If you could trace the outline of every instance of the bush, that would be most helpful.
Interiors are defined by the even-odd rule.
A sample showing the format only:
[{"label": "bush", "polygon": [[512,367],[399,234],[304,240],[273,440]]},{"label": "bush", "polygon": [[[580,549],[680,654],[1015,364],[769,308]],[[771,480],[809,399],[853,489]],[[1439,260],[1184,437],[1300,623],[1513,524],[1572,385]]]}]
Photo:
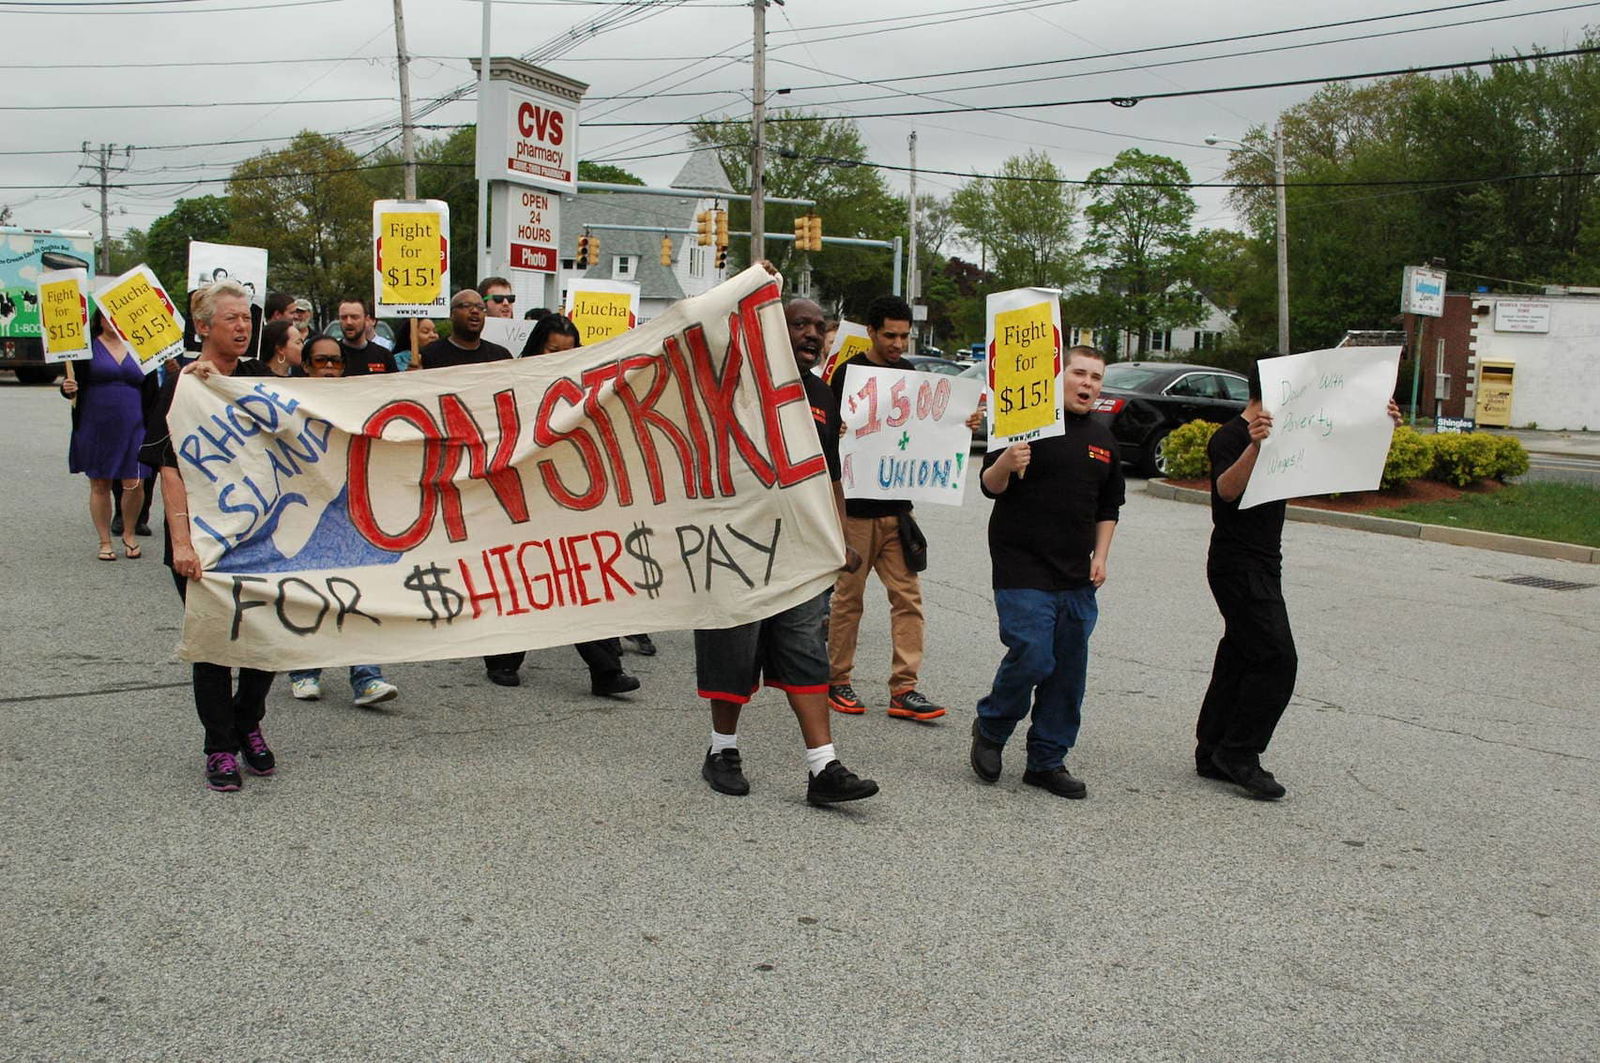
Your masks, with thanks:
[{"label": "bush", "polygon": [[1210,471],[1207,450],[1209,439],[1219,426],[1209,421],[1195,420],[1174,430],[1162,442],[1163,455],[1166,462],[1166,476],[1173,479],[1197,479],[1207,477]]},{"label": "bush", "polygon": [[1434,459],[1431,478],[1462,487],[1493,476],[1499,467],[1497,437],[1484,433],[1434,435],[1431,439]]},{"label": "bush", "polygon": [[1511,436],[1494,436],[1496,447],[1496,467],[1493,475],[1502,482],[1510,477],[1525,475],[1529,469],[1529,456],[1520,440]]},{"label": "bush", "polygon": [[1435,437],[1424,435],[1409,426],[1398,426],[1394,431],[1390,447],[1383,469],[1381,486],[1387,489],[1410,480],[1427,476],[1434,466],[1434,454],[1431,442]]}]

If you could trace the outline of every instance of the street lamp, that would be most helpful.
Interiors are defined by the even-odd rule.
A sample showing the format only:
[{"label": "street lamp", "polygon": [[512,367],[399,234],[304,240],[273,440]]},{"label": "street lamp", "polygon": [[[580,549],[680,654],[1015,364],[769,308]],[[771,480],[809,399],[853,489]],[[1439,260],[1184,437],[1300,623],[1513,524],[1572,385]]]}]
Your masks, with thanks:
[{"label": "street lamp", "polygon": [[[1282,355],[1290,353],[1289,327],[1287,223],[1286,212],[1286,174],[1282,125],[1281,121],[1275,124],[1273,157],[1276,209],[1276,246],[1278,289],[1278,353]],[[1205,143],[1210,146],[1225,143],[1237,144],[1242,150],[1257,151],[1239,141],[1213,135],[1205,137]]]}]

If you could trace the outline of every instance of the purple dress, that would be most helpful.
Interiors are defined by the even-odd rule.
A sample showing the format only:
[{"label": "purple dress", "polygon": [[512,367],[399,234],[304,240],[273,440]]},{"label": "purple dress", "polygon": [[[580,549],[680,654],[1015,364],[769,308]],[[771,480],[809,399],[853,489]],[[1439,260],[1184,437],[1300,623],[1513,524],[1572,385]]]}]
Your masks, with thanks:
[{"label": "purple dress", "polygon": [[144,375],[135,359],[120,359],[113,356],[96,338],[92,343],[93,359],[78,362],[79,399],[69,451],[69,470],[96,479],[130,480],[143,478],[150,473],[138,460],[138,452],[145,439],[141,397]]}]

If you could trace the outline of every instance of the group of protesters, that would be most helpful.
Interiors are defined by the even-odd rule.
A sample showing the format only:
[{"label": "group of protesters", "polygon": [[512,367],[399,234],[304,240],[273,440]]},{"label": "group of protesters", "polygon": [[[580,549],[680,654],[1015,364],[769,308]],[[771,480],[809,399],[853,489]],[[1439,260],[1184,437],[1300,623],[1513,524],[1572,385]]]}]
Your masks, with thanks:
[{"label": "group of protesters", "polygon": [[[793,297],[784,304],[789,339],[828,471],[846,555],[832,588],[757,623],[694,632],[697,690],[709,704],[712,727],[700,774],[714,791],[735,796],[750,793],[737,732],[741,711],[762,684],[782,690],[796,716],[804,746],[808,801],[821,806],[871,797],[879,786],[844,767],[831,736],[831,714],[861,715],[870,709],[852,679],[867,576],[875,572],[888,598],[892,657],[885,709],[889,717],[922,724],[943,718],[948,710],[920,689],[925,623],[919,574],[927,551],[909,502],[845,499],[839,480],[843,383],[849,364],[907,371],[912,308],[896,296],[873,301],[865,322],[870,349],[838,367],[828,384],[811,371],[825,353],[829,323],[815,301]],[[1107,423],[1093,416],[1107,361],[1097,349],[1080,345],[1067,350],[1061,380],[1065,416],[1061,434],[993,450],[984,457],[979,487],[994,502],[988,528],[995,605],[1005,654],[971,724],[970,765],[982,782],[999,780],[1007,741],[1026,718],[1024,783],[1067,799],[1083,798],[1088,787],[1065,767],[1079,731],[1092,633],[1125,490],[1117,446]],[[181,598],[201,571],[167,417],[181,375],[333,377],[427,370],[509,360],[513,352],[482,337],[487,316],[513,317],[516,297],[507,279],[493,276],[450,297],[447,334],[425,319],[406,322],[395,343],[382,334],[368,300],[352,296],[336,306],[337,335],[316,334],[308,300],[269,294],[257,328],[248,291],[226,279],[190,294],[194,350],[145,379],[115,331],[95,313],[93,361],[61,390],[74,404],[70,468],[90,477],[90,513],[100,537],[100,560],[117,560],[112,536],[123,533],[123,557],[139,558],[153,474],[160,480],[164,514],[164,557]],[[1255,798],[1276,799],[1286,791],[1259,761],[1295,685],[1296,656],[1280,586],[1283,502],[1239,510],[1239,501],[1272,418],[1261,408],[1259,375],[1252,371],[1250,404],[1211,441],[1213,533],[1207,575],[1225,626],[1196,730],[1196,773],[1238,785]],[[239,791],[243,772],[270,776],[277,763],[261,729],[273,672],[198,662],[193,665],[194,700],[204,730],[205,784],[215,791]],[[576,644],[596,696],[626,695],[642,685],[621,666],[621,638]],[[579,331],[562,315],[540,310],[522,356],[545,356],[579,347]],[[376,665],[351,664],[348,674],[356,705],[377,705],[400,693]],[[484,656],[487,678],[499,686],[519,686],[524,652]],[[321,697],[320,669],[290,672],[291,694],[302,701]],[[648,633],[627,637],[640,654],[657,652]]]}]

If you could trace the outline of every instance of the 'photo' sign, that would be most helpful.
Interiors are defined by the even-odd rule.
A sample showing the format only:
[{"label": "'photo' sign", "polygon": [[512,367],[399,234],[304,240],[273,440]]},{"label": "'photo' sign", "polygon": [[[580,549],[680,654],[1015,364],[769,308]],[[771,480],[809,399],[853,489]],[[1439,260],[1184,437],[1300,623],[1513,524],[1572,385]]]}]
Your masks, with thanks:
[{"label": "'photo' sign", "polygon": [[422,317],[448,317],[449,237],[449,208],[440,200],[377,200],[373,205],[375,313],[379,316]]},{"label": "'photo' sign", "polygon": [[97,305],[134,352],[144,373],[148,373],[183,351],[183,319],[153,272],[147,265],[142,264],[95,290],[94,297]]},{"label": "'photo' sign", "polygon": [[1003,449],[1008,445],[1063,434],[1064,407],[1060,379],[1063,365],[1059,291],[1026,287],[987,296],[987,359],[989,451]]},{"label": "'photo' sign", "polygon": [[1401,347],[1333,348],[1259,361],[1265,411],[1273,417],[1271,433],[1261,445],[1257,461],[1240,503],[1241,510],[1283,499],[1330,493],[1369,490],[1379,487],[1394,428],[1386,409],[1396,382]]},{"label": "'photo' sign", "polygon": [[51,270],[41,275],[37,285],[41,332],[46,363],[55,363],[91,357],[87,295],[88,274],[84,269]]}]

